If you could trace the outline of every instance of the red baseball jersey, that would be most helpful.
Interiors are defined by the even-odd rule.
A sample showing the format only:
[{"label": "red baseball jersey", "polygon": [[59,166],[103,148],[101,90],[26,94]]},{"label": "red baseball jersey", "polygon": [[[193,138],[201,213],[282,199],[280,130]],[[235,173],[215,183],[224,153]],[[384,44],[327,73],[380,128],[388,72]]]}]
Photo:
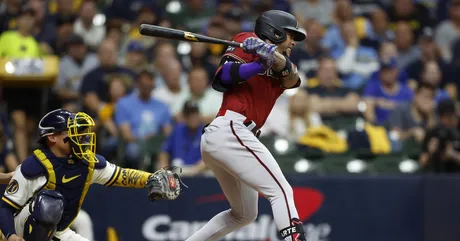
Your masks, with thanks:
[{"label": "red baseball jersey", "polygon": [[[264,124],[270,113],[278,97],[284,92],[285,88],[281,86],[281,82],[278,78],[274,77],[271,69],[270,69],[262,74],[259,74],[250,78],[246,81],[242,83],[233,85],[228,91],[224,92],[222,104],[217,116],[224,116],[226,110],[231,110],[241,114],[247,117],[247,120],[251,120],[255,122],[258,128],[261,128]],[[257,61],[258,57],[257,55],[244,52],[241,48],[236,48],[229,46],[221,59],[226,60],[231,59],[232,62],[247,63]],[[247,38],[252,37],[257,37],[253,32],[244,32],[236,35],[232,38],[233,41],[242,42]],[[217,76],[220,72],[223,65],[226,61],[222,61],[216,73]],[[298,87],[300,84],[300,78],[296,85],[290,88]]]}]

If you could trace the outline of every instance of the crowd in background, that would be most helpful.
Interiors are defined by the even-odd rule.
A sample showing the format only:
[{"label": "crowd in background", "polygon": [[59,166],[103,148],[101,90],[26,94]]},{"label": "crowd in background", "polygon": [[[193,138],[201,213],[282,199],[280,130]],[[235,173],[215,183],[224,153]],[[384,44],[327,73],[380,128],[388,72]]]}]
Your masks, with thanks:
[{"label": "crowd in background", "polygon": [[[278,100],[262,131],[262,136],[277,136],[294,142],[305,136],[309,129],[322,127],[329,120],[339,121],[343,118],[355,117],[371,124],[373,128],[383,127],[391,151],[399,150],[403,141],[413,138],[422,148],[421,163],[425,166],[442,141],[427,139],[429,130],[441,123],[450,128],[457,128],[456,104],[460,87],[456,78],[460,73],[460,1],[456,0],[283,0],[185,0],[181,1],[125,0],[0,0],[0,58],[33,58],[51,55],[59,56],[59,74],[53,86],[49,87],[46,110],[61,108],[89,113],[97,122],[98,151],[112,161],[121,155],[125,167],[157,168],[171,164],[185,166],[185,174],[194,175],[205,171],[199,149],[202,127],[213,119],[220,107],[223,94],[211,89],[210,83],[226,47],[221,45],[180,42],[143,36],[138,33],[139,24],[146,23],[182,29],[230,40],[237,32],[253,30],[255,19],[265,10],[278,9],[293,13],[307,34],[307,40],[296,45],[290,58],[297,66],[303,79],[301,89],[286,91]],[[2,91],[0,171],[12,171],[36,146],[36,126],[42,114],[40,101],[43,87],[29,86],[3,86]],[[451,158],[456,167],[459,146],[448,143],[448,150],[439,155]],[[143,154],[152,145],[159,147],[158,154],[152,158]],[[361,141],[348,138],[349,149]],[[372,145],[372,138],[368,134],[367,145]],[[348,137],[357,137],[356,133],[348,133]]]}]

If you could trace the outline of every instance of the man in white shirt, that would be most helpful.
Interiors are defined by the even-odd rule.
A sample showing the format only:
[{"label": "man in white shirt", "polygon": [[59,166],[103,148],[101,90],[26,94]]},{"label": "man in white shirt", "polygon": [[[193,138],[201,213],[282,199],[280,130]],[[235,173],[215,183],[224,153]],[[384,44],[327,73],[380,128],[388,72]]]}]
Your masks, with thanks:
[{"label": "man in white shirt", "polygon": [[208,87],[209,77],[205,69],[201,67],[193,67],[189,73],[188,78],[188,82],[190,90],[187,94],[180,96],[178,100],[175,101],[170,111],[177,114],[175,116],[176,120],[183,120],[180,110],[186,101],[191,100],[195,101],[198,105],[200,112],[202,116],[202,122],[207,123],[211,122],[215,117],[219,109],[222,102],[222,93],[215,91]]},{"label": "man in white shirt", "polygon": [[97,9],[96,5],[94,1],[86,1],[81,5],[81,10],[79,16],[80,16],[76,21],[73,29],[76,34],[81,36],[84,40],[87,45],[93,49],[97,49],[99,45],[105,37],[106,33],[105,25],[95,25],[93,20],[97,13]]},{"label": "man in white shirt", "polygon": [[154,89],[152,92],[152,97],[153,97],[167,105],[170,110],[172,115],[176,115],[178,113],[173,111],[173,106],[181,96],[189,94],[189,89],[181,85],[180,80],[182,71],[182,67],[177,59],[171,59],[169,63],[159,70],[165,81],[165,85]]}]

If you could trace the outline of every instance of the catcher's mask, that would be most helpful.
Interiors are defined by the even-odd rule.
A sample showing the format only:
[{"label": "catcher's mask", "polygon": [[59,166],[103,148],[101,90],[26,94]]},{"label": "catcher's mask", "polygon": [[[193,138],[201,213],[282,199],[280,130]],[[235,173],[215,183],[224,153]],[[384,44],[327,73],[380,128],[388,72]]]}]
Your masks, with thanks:
[{"label": "catcher's mask", "polygon": [[93,157],[96,152],[96,134],[91,130],[95,125],[94,120],[90,116],[85,113],[81,112],[77,112],[77,113],[69,117],[67,124],[68,132],[68,138],[70,139],[72,151],[73,155],[78,158],[90,162],[97,162],[97,159]]}]

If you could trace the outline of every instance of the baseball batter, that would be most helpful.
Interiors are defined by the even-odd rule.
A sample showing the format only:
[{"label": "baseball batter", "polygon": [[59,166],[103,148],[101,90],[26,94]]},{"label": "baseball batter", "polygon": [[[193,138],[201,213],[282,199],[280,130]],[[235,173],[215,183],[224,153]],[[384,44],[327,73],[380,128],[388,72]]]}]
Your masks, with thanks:
[{"label": "baseball batter", "polygon": [[296,66],[289,60],[291,49],[297,41],[303,41],[307,36],[298,29],[298,22],[294,16],[286,12],[275,10],[271,10],[264,13],[257,19],[254,32],[246,32],[238,34],[231,39],[243,43],[243,49],[229,47],[223,57],[212,84],[213,88],[218,91],[224,92],[222,105],[216,118],[205,128],[202,136],[201,145],[202,156],[205,163],[214,173],[222,189],[230,204],[231,208],[216,215],[202,228],[190,237],[187,241],[202,241],[218,240],[229,233],[253,222],[257,216],[258,192],[263,195],[271,202],[274,218],[283,240],[300,241],[306,240],[304,231],[294,203],[293,190],[285,178],[278,164],[267,148],[258,140],[259,130],[264,124],[277,99],[285,89],[295,88],[299,86],[301,81],[298,74]]}]

